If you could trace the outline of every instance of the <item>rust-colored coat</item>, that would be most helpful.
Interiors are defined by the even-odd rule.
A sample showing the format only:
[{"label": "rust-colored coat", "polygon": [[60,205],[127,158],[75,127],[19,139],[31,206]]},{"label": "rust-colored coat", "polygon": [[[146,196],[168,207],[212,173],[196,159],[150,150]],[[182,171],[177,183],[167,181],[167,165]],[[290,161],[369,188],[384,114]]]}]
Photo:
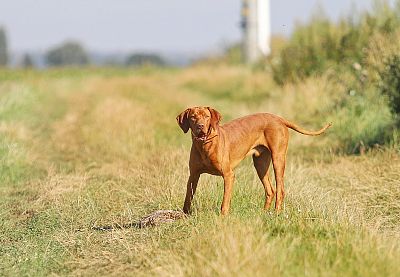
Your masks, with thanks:
[{"label": "rust-colored coat", "polygon": [[[190,176],[187,185],[187,191],[183,209],[184,213],[189,213],[192,200],[194,196],[199,178],[202,173],[206,173],[224,177],[224,194],[221,209],[223,215],[228,213],[230,205],[234,175],[233,169],[248,155],[252,155],[255,168],[265,190],[265,209],[269,208],[276,193],[275,210],[280,211],[284,196],[284,174],[289,135],[288,128],[306,135],[319,135],[332,125],[328,123],[324,128],[315,132],[308,131],[282,118],[272,114],[266,113],[255,114],[236,119],[219,127],[221,116],[216,110],[209,107],[195,107],[187,109],[176,117],[179,125],[186,134],[190,128],[192,135],[192,145],[189,162]],[[271,160],[273,164],[276,182],[276,192],[272,185],[268,173]]]}]

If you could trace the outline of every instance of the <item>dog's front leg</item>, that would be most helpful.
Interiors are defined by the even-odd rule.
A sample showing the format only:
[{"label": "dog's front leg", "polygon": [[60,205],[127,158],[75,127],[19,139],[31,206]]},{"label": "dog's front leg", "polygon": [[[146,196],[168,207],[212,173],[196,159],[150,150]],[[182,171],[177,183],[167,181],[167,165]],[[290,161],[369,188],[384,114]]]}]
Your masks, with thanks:
[{"label": "dog's front leg", "polygon": [[234,182],[234,176],[235,178],[233,171],[229,171],[223,175],[224,181],[224,192],[223,199],[221,207],[221,214],[223,215],[227,215],[229,211],[231,201],[233,184]]},{"label": "dog's front leg", "polygon": [[193,198],[196,191],[197,186],[200,175],[201,174],[192,174],[190,175],[187,183],[187,190],[184,204],[183,209],[184,213],[187,214],[190,212],[191,203]]}]

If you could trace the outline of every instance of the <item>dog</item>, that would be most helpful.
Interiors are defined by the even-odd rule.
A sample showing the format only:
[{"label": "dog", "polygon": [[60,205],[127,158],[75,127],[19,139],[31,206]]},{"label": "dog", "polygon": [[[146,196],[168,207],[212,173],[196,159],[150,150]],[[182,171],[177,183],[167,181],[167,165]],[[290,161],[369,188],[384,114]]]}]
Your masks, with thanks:
[{"label": "dog", "polygon": [[[259,178],[264,186],[265,194],[265,200],[264,209],[269,209],[276,194],[275,207],[276,212],[281,211],[285,194],[284,189],[284,175],[289,136],[288,128],[305,135],[316,136],[325,132],[331,126],[331,122],[318,131],[308,131],[276,115],[268,113],[259,113],[239,118],[220,126],[221,114],[211,107],[193,107],[185,110],[176,117],[177,123],[185,134],[191,129],[192,144],[189,162],[190,175],[187,184],[187,190],[183,208],[184,213],[189,213],[200,175],[206,173],[223,177],[224,183],[224,192],[221,207],[221,214],[226,215],[229,211],[235,175],[233,169],[247,156],[252,155],[253,163]],[[276,191],[272,186],[268,171],[272,160],[276,183]]]}]

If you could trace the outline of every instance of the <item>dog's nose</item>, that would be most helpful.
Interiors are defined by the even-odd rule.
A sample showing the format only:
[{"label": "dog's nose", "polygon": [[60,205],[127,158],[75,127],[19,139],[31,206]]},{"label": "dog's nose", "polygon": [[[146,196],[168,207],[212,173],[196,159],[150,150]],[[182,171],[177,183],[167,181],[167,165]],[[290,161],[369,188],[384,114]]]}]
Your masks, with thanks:
[{"label": "dog's nose", "polygon": [[204,124],[199,124],[196,126],[200,129],[202,129],[204,126]]}]

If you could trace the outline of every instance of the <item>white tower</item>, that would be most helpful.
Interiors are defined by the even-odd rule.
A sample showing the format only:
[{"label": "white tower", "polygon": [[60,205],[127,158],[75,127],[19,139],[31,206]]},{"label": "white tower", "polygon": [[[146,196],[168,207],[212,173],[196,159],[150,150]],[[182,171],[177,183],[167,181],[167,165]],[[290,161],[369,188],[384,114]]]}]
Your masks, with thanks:
[{"label": "white tower", "polygon": [[243,50],[245,61],[248,63],[254,63],[262,57],[270,55],[270,38],[271,34],[270,19],[270,0],[242,0],[242,17],[243,39]]}]

